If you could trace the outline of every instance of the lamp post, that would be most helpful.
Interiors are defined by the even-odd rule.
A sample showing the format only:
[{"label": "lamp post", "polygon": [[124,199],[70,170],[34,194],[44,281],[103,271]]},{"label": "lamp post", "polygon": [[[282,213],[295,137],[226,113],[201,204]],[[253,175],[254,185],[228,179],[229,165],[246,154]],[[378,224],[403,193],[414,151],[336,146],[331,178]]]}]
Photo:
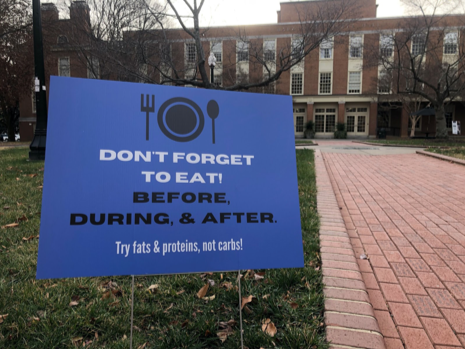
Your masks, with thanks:
[{"label": "lamp post", "polygon": [[33,140],[30,145],[29,160],[44,160],[45,158],[46,137],[47,125],[47,113],[45,79],[44,62],[43,45],[42,32],[41,15],[40,0],[32,0],[33,8],[33,31],[34,53],[34,62],[35,74],[34,85],[36,100],[36,126]]},{"label": "lamp post", "polygon": [[214,85],[214,69],[216,65],[216,58],[213,52],[210,52],[210,56],[208,58],[208,65],[210,66],[211,70],[210,72],[211,76],[211,84]]}]

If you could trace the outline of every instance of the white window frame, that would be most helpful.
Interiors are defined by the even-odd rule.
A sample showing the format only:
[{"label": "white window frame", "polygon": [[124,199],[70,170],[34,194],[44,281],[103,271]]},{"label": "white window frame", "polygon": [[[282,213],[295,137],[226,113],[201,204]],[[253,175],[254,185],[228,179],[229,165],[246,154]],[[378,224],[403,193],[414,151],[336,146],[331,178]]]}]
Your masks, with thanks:
[{"label": "white window frame", "polygon": [[274,62],[276,59],[276,40],[274,39],[264,39],[263,42],[263,56],[265,61],[269,61]]},{"label": "white window frame", "polygon": [[[299,72],[291,72],[291,76],[290,93],[292,95],[303,95],[304,93],[304,74]],[[295,82],[298,83],[299,81],[294,80],[294,78],[298,78],[296,77],[300,76],[300,92],[293,92],[297,90],[298,86],[294,84]]]},{"label": "white window frame", "polygon": [[[379,70],[378,79],[377,93],[380,94],[391,94],[392,92],[392,76],[390,76],[390,73],[385,69],[381,69],[383,70]],[[389,90],[388,92],[384,91],[380,91],[381,83],[380,83],[383,79],[384,81],[384,77],[388,77],[389,79]]]},{"label": "white window frame", "polygon": [[[394,42],[392,36],[393,35],[385,34],[381,34],[380,37],[380,55],[385,58],[389,58],[393,56],[394,50]],[[385,53],[389,52],[389,54]]]},{"label": "white window frame", "polygon": [[[332,93],[332,84],[333,80],[332,77],[332,72],[321,72],[319,73],[318,86],[318,94],[321,95],[331,95]],[[321,92],[321,87],[322,74],[329,74],[330,80],[330,91],[329,93],[325,92]]]},{"label": "white window frame", "polygon": [[[354,59],[362,59],[363,57],[363,35],[354,35],[349,37],[349,58]],[[355,56],[353,49],[357,49],[358,48],[359,50],[359,54]]]},{"label": "white window frame", "polygon": [[[426,35],[422,34],[417,34],[412,37],[411,44],[411,52],[413,56],[417,56],[422,55],[426,52]],[[414,42],[420,40],[418,39],[422,39],[422,41],[420,42]]]},{"label": "white window frame", "polygon": [[329,40],[323,40],[320,44],[320,60],[328,60],[333,59],[333,42],[330,38]]},{"label": "white window frame", "polygon": [[[338,108],[335,106],[327,106],[323,105],[321,106],[315,107],[314,110],[313,119],[315,123],[314,129],[315,133],[322,134],[329,134],[333,133],[336,129],[338,117]],[[323,116],[323,132],[319,131],[317,131],[316,124],[316,116],[318,115]],[[327,130],[327,116],[334,116],[334,129],[330,130]],[[331,110],[334,109],[334,112],[329,111],[327,110]]]},{"label": "white window frame", "polygon": [[237,44],[237,53],[236,51],[237,58],[237,62],[248,62],[249,60],[249,43],[244,41],[238,41]]},{"label": "white window frame", "polygon": [[223,45],[222,41],[218,41],[214,42],[212,40],[210,50],[211,48],[211,52],[213,52],[216,59],[216,63],[218,64],[222,63],[223,53]]},{"label": "white window frame", "polygon": [[[360,71],[351,71],[349,72],[348,73],[348,84],[347,93],[350,94],[361,94],[362,90],[362,72]],[[353,88],[350,87],[354,87],[356,82],[351,81],[351,75],[354,76],[358,75],[359,76],[358,87],[358,92],[357,90]]]},{"label": "white window frame", "polygon": [[[196,47],[195,43],[189,42],[190,43],[185,43],[185,58],[187,63],[196,63],[197,61],[197,56]],[[191,48],[193,48],[193,54],[191,50]]]},{"label": "white window frame", "polygon": [[305,49],[303,46],[303,38],[300,36],[294,36],[291,40],[291,44],[292,56],[295,58],[301,59],[303,62],[304,58]]},{"label": "white window frame", "polygon": [[[444,38],[444,47],[443,51],[444,55],[455,55],[458,53],[458,49],[459,35],[458,31],[453,31],[455,32],[449,32],[445,33]],[[447,51],[452,51],[451,48],[454,48],[453,52],[449,52]]]},{"label": "white window frame", "polygon": [[[71,76],[70,59],[70,57],[59,57],[58,60],[58,76],[72,77]],[[61,75],[62,71],[61,67],[62,67],[61,61],[63,60],[67,60],[68,62],[68,75]]]}]

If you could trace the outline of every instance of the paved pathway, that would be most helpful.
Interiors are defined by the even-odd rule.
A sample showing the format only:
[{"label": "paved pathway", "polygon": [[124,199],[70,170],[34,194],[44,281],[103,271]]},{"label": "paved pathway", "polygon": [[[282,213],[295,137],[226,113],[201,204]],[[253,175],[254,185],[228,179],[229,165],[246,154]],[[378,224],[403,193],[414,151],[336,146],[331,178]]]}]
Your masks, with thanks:
[{"label": "paved pathway", "polygon": [[[352,147],[363,148],[357,143],[318,140],[325,161],[317,162],[317,173],[325,165],[356,257],[366,253],[369,259],[364,264],[360,259],[358,264],[380,329],[383,335],[386,348],[439,348],[465,347],[465,167],[412,153],[415,149],[400,150],[344,149]],[[365,155],[370,151],[379,152],[380,156]]]}]

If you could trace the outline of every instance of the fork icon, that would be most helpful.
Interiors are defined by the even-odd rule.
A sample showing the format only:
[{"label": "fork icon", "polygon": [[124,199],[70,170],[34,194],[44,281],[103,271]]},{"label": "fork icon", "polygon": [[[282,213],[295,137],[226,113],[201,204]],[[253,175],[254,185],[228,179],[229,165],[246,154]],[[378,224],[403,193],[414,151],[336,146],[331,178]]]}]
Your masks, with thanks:
[{"label": "fork icon", "polygon": [[152,95],[152,102],[150,106],[150,104],[149,95],[146,95],[146,105],[144,105],[144,94],[141,94],[141,112],[145,112],[146,114],[146,140],[149,140],[149,115],[151,112],[155,112],[155,97],[156,96]]}]

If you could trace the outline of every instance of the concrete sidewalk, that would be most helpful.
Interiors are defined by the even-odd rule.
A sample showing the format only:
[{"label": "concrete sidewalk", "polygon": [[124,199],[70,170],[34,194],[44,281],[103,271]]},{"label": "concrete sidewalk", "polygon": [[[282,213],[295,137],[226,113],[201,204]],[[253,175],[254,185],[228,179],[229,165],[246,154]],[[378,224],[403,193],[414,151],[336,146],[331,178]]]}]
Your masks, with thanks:
[{"label": "concrete sidewalk", "polygon": [[[323,159],[316,161],[317,177],[327,173],[355,255],[358,259],[358,265],[386,348],[456,348],[465,346],[465,192],[465,170],[463,166],[415,154],[416,149],[397,148],[367,149],[376,147],[342,141],[319,141]],[[336,346],[370,347],[374,345],[356,345],[335,339],[333,330],[328,336]],[[323,274],[332,265],[323,259]],[[368,255],[368,260],[359,260],[361,254]],[[342,268],[340,274],[350,275],[349,271]],[[321,186],[322,193],[328,188]],[[355,328],[359,325],[352,321]]]}]

